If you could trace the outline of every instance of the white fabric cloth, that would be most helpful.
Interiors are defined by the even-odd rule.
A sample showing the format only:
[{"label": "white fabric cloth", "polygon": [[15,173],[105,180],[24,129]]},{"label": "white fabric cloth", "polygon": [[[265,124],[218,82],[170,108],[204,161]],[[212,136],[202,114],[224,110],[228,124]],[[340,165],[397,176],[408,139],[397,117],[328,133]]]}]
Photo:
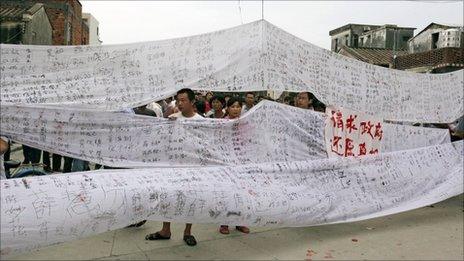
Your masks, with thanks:
[{"label": "white fabric cloth", "polygon": [[[58,154],[115,167],[183,166],[230,165],[312,159],[318,159],[327,157],[324,138],[325,117],[323,113],[301,109],[269,101],[263,101],[253,107],[249,113],[238,120],[223,121],[201,117],[197,119],[176,121],[117,112],[102,112],[91,110],[34,106],[3,105],[0,114],[0,132],[17,142]],[[383,152],[415,148],[449,142],[450,138],[447,130],[407,126],[392,124],[384,124],[384,137],[382,147]]]},{"label": "white fabric cloth", "polygon": [[195,119],[169,120],[112,111],[139,106],[174,94],[178,89],[186,87],[198,90],[231,91],[252,91],[269,89],[279,91],[311,91],[324,103],[363,112],[384,119],[426,122],[451,122],[463,114],[463,71],[436,75],[427,75],[388,69],[367,64],[321,49],[297,38],[265,21],[260,21],[217,32],[163,41],[109,46],[43,46],[1,45],[0,132],[15,141],[59,154],[115,167],[143,167],[148,169],[129,169],[34,177],[1,181],[1,254],[13,253],[123,227],[143,219],[259,226],[303,226],[353,221],[401,212],[437,202],[462,193],[463,143],[449,144],[449,131],[384,123],[383,154],[350,159],[328,159],[325,151],[323,114],[266,101],[254,106],[246,115],[236,120]]},{"label": "white fabric cloth", "polygon": [[124,227],[144,219],[162,221],[258,226],[307,226],[355,221],[397,213],[429,205],[463,193],[463,158],[462,141],[454,145],[448,144],[358,158],[326,159],[307,161],[293,161],[221,167],[133,169],[97,171],[31,177],[20,180],[13,179],[0,181],[1,191],[1,254],[10,254],[80,238]]},{"label": "white fabric cloth", "polygon": [[110,110],[135,107],[173,95],[178,90],[185,87],[197,90],[220,91],[254,91],[263,90],[286,91],[310,91],[325,104],[361,111],[383,119],[425,122],[451,123],[463,114],[464,80],[463,70],[442,74],[422,74],[390,69],[372,65],[325,50],[302,40],[265,21],[261,20],[233,28],[195,36],[160,41],[108,46],[52,46],[0,45],[1,52],[0,99],[2,103],[29,103],[71,105]]}]

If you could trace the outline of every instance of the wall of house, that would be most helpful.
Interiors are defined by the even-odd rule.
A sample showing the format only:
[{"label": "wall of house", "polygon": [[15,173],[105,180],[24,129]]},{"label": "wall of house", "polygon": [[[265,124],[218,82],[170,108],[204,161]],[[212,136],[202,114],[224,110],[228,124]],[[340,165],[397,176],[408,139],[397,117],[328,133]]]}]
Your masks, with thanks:
[{"label": "wall of house", "polygon": [[87,26],[83,25],[82,18],[82,7],[79,1],[75,0],[50,0],[45,2],[44,2],[46,11],[50,19],[53,30],[53,45],[75,45],[88,44],[88,30]]},{"label": "wall of house", "polygon": [[47,15],[44,8],[41,8],[33,15],[30,21],[25,23],[24,33],[22,39],[22,44],[45,45],[52,45],[52,28]]},{"label": "wall of house", "polygon": [[410,53],[415,53],[428,51],[433,49],[432,46],[432,35],[438,32],[438,40],[435,48],[452,47],[464,47],[461,45],[462,39],[462,28],[454,32],[451,30],[433,26],[419,35],[418,35],[412,40],[408,44],[408,48]]},{"label": "wall of house", "polygon": [[89,30],[89,44],[92,45],[100,45],[101,43],[99,36],[99,23],[91,14],[87,13],[83,13],[83,18],[87,20],[87,22]]},{"label": "wall of house", "polygon": [[[332,36],[331,50],[337,52],[340,50],[340,45],[345,45],[349,47],[361,47],[361,44],[359,39],[360,35],[367,31],[379,28],[379,26],[371,25],[351,25],[351,28],[336,34]],[[338,38],[338,43],[337,50],[335,50],[335,42]]]},{"label": "wall of house", "polygon": [[385,44],[386,44],[387,33],[385,29],[380,29],[378,30],[373,30],[365,33],[360,36],[360,43],[361,43],[360,47],[373,48],[386,48]]},{"label": "wall of house", "polygon": [[386,33],[386,39],[385,48],[388,49],[403,50],[407,50],[408,48],[408,40],[412,38],[414,35],[414,31],[412,30],[401,29],[387,28]]},{"label": "wall of house", "polygon": [[[337,52],[339,51],[341,46],[343,45],[350,46],[351,42],[351,31],[352,30],[348,29],[332,36],[331,49],[332,51]],[[338,44],[336,44],[336,42],[338,39]]]},{"label": "wall of house", "polygon": [[461,44],[464,33],[462,28],[458,29],[450,29],[444,30],[440,33],[437,45],[439,47],[437,48],[452,47],[464,47]]}]

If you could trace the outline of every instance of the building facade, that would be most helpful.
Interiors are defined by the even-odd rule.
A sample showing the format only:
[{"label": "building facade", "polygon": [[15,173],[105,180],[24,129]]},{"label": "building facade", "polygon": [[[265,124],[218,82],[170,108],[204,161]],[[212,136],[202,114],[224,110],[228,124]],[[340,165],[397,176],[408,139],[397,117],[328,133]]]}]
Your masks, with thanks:
[{"label": "building facade", "polygon": [[102,41],[100,40],[99,31],[99,23],[97,19],[89,13],[82,13],[82,18],[85,24],[88,26],[89,30],[89,41],[88,41],[90,45],[101,45]]},{"label": "building facade", "polygon": [[355,24],[348,24],[330,31],[329,34],[331,37],[331,50],[335,52],[339,52],[342,46],[355,47],[355,48],[359,46],[359,36],[366,32],[373,30],[380,27],[379,25]]},{"label": "building facade", "polygon": [[430,51],[436,49],[448,47],[456,47],[460,48],[464,47],[464,35],[462,26],[456,26],[444,25],[435,23],[431,23],[415,36],[408,41],[408,47],[409,53],[417,53]]},{"label": "building facade", "polygon": [[406,50],[408,47],[408,40],[414,36],[414,30],[417,28],[400,27],[393,25],[385,25],[378,28],[365,32],[359,36],[359,42],[358,47],[371,48],[379,48],[393,50]]},{"label": "building facade", "polygon": [[396,25],[384,25],[382,26],[378,25],[356,24],[348,24],[328,32],[331,38],[331,50],[335,52],[339,52],[343,46],[354,48],[376,48],[396,50],[402,50],[407,49],[408,44],[408,40],[412,38],[414,33],[415,28],[403,27],[399,27]]}]

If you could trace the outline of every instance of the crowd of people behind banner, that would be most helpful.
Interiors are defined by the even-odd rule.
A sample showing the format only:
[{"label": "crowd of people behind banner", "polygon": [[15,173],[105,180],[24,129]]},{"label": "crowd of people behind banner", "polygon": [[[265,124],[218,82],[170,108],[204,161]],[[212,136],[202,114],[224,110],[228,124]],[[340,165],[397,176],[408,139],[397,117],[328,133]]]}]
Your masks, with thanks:
[{"label": "crowd of people behind banner", "polygon": [[[160,101],[151,103],[131,109],[126,110],[123,112],[148,116],[169,118],[173,120],[185,118],[194,119],[208,118],[232,120],[236,119],[248,111],[263,99],[274,100],[267,96],[258,96],[253,92],[248,92],[243,95],[237,93],[233,94],[227,93],[222,94],[210,92],[203,93],[199,92],[195,92],[190,89],[183,89],[178,91],[175,97],[171,97]],[[44,173],[55,172],[61,172],[65,173],[69,172],[86,171],[90,170],[90,166],[89,162],[64,156],[30,147],[26,145],[22,145],[22,150],[24,158],[22,165],[32,165],[39,164],[42,157],[42,165]],[[286,95],[276,101],[292,106],[316,111],[325,112],[325,105],[321,102],[310,92],[301,92],[296,95],[292,94]],[[11,143],[6,137],[1,136],[0,141],[0,179],[11,178],[10,168],[18,166],[20,162],[14,165],[14,161],[10,161]],[[450,129],[452,140],[462,139],[464,136],[464,117],[461,117],[457,123],[442,125],[433,125],[433,127],[444,127]],[[146,240],[163,240],[170,239],[171,235],[170,226],[170,222],[163,222],[162,229],[155,233],[146,235]],[[197,244],[195,237],[191,233],[192,224],[186,224],[183,238],[187,245],[193,246]],[[219,229],[219,233],[226,234],[230,233],[228,225],[221,225]],[[237,225],[236,228],[239,232],[247,233],[251,232],[248,227]],[[143,220],[135,224],[130,225],[129,227],[138,227],[143,225],[147,221]],[[111,166],[102,166],[95,164],[94,169],[104,168],[111,169]],[[36,169],[29,169],[29,175],[35,175]],[[425,126],[431,126],[431,124]]]}]

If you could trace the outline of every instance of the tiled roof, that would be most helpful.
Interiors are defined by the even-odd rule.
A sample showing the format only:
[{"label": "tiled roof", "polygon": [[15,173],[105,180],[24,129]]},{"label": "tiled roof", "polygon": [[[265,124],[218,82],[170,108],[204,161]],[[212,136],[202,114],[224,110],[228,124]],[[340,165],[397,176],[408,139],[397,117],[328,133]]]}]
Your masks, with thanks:
[{"label": "tiled roof", "polygon": [[357,48],[351,47],[343,46],[339,52],[340,53],[368,63],[379,65],[388,65],[392,63],[393,55],[395,54],[398,56],[407,54],[407,51],[403,50],[396,50],[394,53],[393,50],[388,49],[374,48]]},{"label": "tiled roof", "polygon": [[408,69],[422,67],[430,67],[434,69],[444,67],[455,67],[464,68],[464,48],[452,47],[445,47],[424,52],[411,54],[400,56],[396,59],[396,68],[401,69]]},{"label": "tiled roof", "polygon": [[24,5],[25,4],[17,5],[10,5],[2,4],[0,7],[0,19],[5,20],[21,20],[24,13],[28,12],[29,14],[33,14],[40,9],[43,5],[44,4],[37,3],[36,4]]}]

